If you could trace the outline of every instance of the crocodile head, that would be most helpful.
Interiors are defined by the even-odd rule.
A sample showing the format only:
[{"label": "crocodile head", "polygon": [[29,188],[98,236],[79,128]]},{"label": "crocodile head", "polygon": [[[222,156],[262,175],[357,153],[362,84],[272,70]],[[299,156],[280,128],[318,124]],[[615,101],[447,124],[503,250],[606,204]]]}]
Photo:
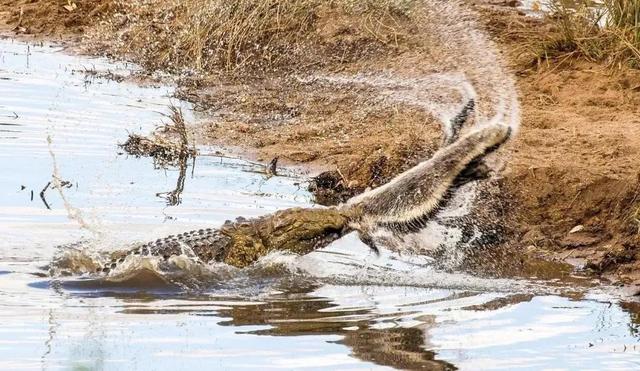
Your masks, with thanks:
[{"label": "crocodile head", "polygon": [[305,254],[328,245],[350,231],[348,214],[336,208],[294,208],[284,210],[259,218],[226,223],[219,231],[232,240],[223,259],[225,263],[239,267],[244,267],[254,262],[259,258],[273,251],[287,251],[299,254]]}]

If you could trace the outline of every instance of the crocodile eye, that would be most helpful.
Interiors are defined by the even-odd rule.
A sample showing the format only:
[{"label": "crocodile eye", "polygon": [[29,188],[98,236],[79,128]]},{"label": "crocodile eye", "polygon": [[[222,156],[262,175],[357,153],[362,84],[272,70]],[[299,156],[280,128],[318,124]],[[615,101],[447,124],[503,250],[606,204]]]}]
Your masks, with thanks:
[{"label": "crocodile eye", "polygon": [[102,270],[102,272],[107,273],[111,272],[109,271],[111,270],[107,267],[104,267]]},{"label": "crocodile eye", "polygon": [[111,263],[110,267],[113,269],[114,268],[118,265],[114,262],[115,263]]}]

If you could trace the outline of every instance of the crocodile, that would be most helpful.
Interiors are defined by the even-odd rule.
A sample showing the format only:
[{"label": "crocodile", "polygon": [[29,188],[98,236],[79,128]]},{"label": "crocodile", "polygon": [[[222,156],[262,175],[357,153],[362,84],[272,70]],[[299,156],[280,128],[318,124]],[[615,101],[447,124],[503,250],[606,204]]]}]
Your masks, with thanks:
[{"label": "crocodile", "polygon": [[374,237],[376,229],[383,228],[402,231],[418,229],[444,205],[453,190],[468,181],[486,177],[489,171],[482,159],[506,142],[511,135],[511,127],[498,123],[488,124],[474,129],[461,136],[460,129],[473,111],[474,103],[470,100],[444,131],[442,147],[429,159],[418,164],[380,187],[365,192],[338,206],[325,208],[291,208],[253,219],[238,218],[234,221],[227,221],[221,227],[195,230],[163,238],[136,246],[129,250],[113,254],[109,262],[96,270],[107,274],[125,260],[128,255],[156,256],[168,259],[172,256],[183,254],[190,255],[200,262],[222,262],[240,268],[250,265],[272,251],[287,251],[299,254],[305,254],[328,245],[348,233],[355,231],[363,242],[377,252],[378,244]]}]

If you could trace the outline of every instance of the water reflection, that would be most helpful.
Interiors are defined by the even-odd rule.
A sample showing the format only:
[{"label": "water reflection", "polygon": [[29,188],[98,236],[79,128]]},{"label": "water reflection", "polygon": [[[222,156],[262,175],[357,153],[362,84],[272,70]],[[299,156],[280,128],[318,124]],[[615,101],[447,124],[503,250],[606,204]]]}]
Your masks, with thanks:
[{"label": "water reflection", "polygon": [[[232,285],[201,294],[180,292],[166,293],[104,291],[100,292],[64,291],[68,297],[104,301],[106,297],[115,299],[117,316],[123,318],[137,318],[139,323],[170,323],[178,321],[192,332],[191,337],[162,340],[162,336],[147,340],[172,343],[164,354],[185,359],[218,359],[228,357],[236,359],[228,365],[232,368],[246,366],[240,359],[253,353],[256,346],[255,356],[283,367],[302,367],[308,359],[320,359],[332,366],[352,366],[348,359],[340,358],[332,359],[335,349],[328,353],[320,344],[345,346],[346,350],[338,352],[368,364],[404,369],[446,370],[451,369],[502,369],[554,367],[558,369],[587,369],[585,359],[595,369],[631,370],[640,354],[640,335],[638,331],[638,304],[610,301],[610,297],[594,296],[581,300],[530,293],[500,294],[459,290],[370,286],[344,286],[324,284],[301,278],[302,286],[289,276],[255,281],[260,288],[251,294],[238,295]],[[218,349],[221,333],[233,334],[246,351],[224,357]],[[202,326],[211,326],[211,321],[217,325],[206,338],[198,329]],[[256,344],[280,344],[267,350]],[[181,341],[193,344],[187,351]],[[326,364],[305,366],[319,368]]]},{"label": "water reflection", "polygon": [[630,320],[629,327],[629,331],[636,337],[640,339],[640,302],[622,302],[620,305],[623,310],[629,313]]},{"label": "water reflection", "polygon": [[[250,301],[246,297],[168,296],[160,297],[148,294],[109,293],[125,303],[120,313],[130,315],[167,315],[184,314],[214,318],[218,325],[232,328],[236,334],[243,335],[278,336],[292,337],[305,336],[340,336],[339,340],[329,340],[330,343],[348,346],[350,355],[366,362],[402,369],[449,370],[458,369],[448,362],[436,359],[436,353],[427,349],[426,338],[429,328],[435,324],[435,316],[420,316],[421,325],[414,327],[400,327],[378,328],[378,321],[386,316],[375,316],[368,308],[360,308],[333,310],[338,306],[330,299],[313,295],[313,290],[318,287],[294,285],[282,290],[287,294],[279,294],[262,297],[257,301]],[[180,298],[187,301],[167,307],[155,308],[153,303],[157,300],[175,300]],[[141,309],[140,303],[148,304]],[[412,311],[403,314],[414,314]],[[295,337],[291,342],[295,344]]]},{"label": "water reflection", "polygon": [[[157,196],[164,198],[166,200],[167,206],[176,206],[182,203],[181,196],[184,190],[185,182],[187,171],[188,165],[187,163],[190,158],[189,154],[181,153],[178,159],[178,165],[179,173],[177,178],[177,182],[175,187],[172,191],[158,193]],[[195,158],[194,156],[192,166],[195,167]]]},{"label": "water reflection", "polygon": [[301,299],[283,297],[269,300],[266,303],[248,306],[235,306],[231,308],[219,310],[219,315],[231,318],[218,324],[237,327],[256,325],[269,325],[268,329],[254,330],[246,333],[270,336],[303,336],[315,334],[332,335],[339,335],[343,338],[335,342],[350,347],[350,354],[364,361],[400,369],[451,370],[456,368],[448,362],[437,360],[435,352],[425,349],[425,338],[429,326],[427,322],[435,322],[432,316],[420,318],[424,323],[419,327],[375,328],[376,322],[363,318],[357,318],[369,313],[364,309],[356,309],[333,312],[329,310],[336,306],[329,299],[308,297]]}]

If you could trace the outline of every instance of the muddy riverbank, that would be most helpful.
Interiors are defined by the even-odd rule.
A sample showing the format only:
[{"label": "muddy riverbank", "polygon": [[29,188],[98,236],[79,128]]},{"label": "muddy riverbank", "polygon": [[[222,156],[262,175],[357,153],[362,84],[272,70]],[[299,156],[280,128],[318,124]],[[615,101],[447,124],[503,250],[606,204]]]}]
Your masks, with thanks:
[{"label": "muddy riverbank", "polygon": [[[294,163],[334,172],[330,183],[348,195],[382,184],[435,151],[440,139],[438,118],[424,109],[393,100],[395,92],[408,90],[397,86],[380,92],[390,73],[414,84],[415,72],[429,72],[451,50],[432,53],[422,41],[428,28],[417,27],[413,14],[397,8],[346,10],[342,8],[319,7],[312,22],[303,27],[307,40],[291,49],[274,42],[274,50],[292,57],[278,59],[272,64],[258,62],[230,71],[220,61],[207,66],[206,74],[192,65],[172,72],[179,87],[178,95],[193,102],[198,110],[210,114],[211,120],[191,130],[198,143],[228,146],[230,151],[267,162],[278,155],[282,163]],[[554,26],[547,21],[527,16],[517,9],[480,1],[463,5],[478,13],[478,20],[468,21],[491,36],[516,79],[522,109],[520,130],[492,192],[508,202],[500,202],[500,219],[507,239],[506,244],[546,258],[569,261],[633,286],[640,278],[640,185],[638,177],[640,142],[640,72],[623,67],[616,68],[582,60],[537,60],[533,45]],[[172,70],[168,63],[175,59],[158,60],[162,46],[176,39],[172,27],[181,25],[180,8],[165,12],[160,19],[149,4],[124,4],[105,0],[79,3],[71,11],[54,1],[3,0],[2,20],[14,31],[26,36],[73,39],[73,48],[133,60],[148,68],[148,72]],[[271,54],[241,49],[236,55],[251,61],[256,54],[266,59]],[[155,45],[144,46],[145,35],[155,34]],[[354,15],[367,15],[370,22],[354,22]],[[491,89],[480,90],[479,94],[491,95]],[[480,69],[478,80],[487,72]],[[380,22],[371,19],[378,14]]]}]

